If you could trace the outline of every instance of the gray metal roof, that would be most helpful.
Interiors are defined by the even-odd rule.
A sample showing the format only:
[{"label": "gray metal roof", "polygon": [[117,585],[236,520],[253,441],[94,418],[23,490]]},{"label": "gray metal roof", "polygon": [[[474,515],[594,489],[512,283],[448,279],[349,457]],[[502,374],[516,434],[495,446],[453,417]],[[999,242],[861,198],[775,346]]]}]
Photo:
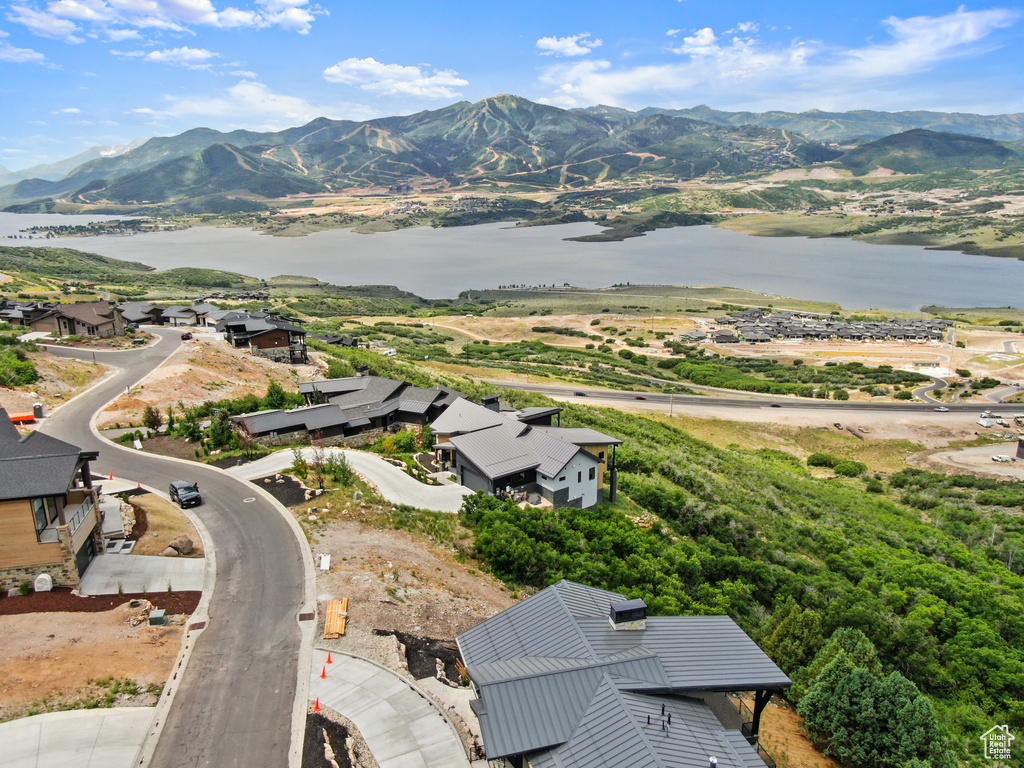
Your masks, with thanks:
[{"label": "gray metal roof", "polygon": [[746,690],[787,687],[792,682],[729,616],[692,616],[688,617],[648,617],[645,630],[613,630],[607,619],[582,618],[576,623],[599,658],[640,645],[657,653],[675,689]]},{"label": "gray metal roof", "polygon": [[622,440],[588,428],[571,428],[538,426],[533,428],[578,446],[591,445],[619,445],[624,444]]},{"label": "gray metal roof", "polygon": [[[623,595],[562,580],[459,636],[457,643],[481,699],[473,705],[479,716],[484,743],[490,758],[527,753],[534,768],[611,768],[704,766],[710,754],[718,757],[721,768],[753,768],[762,762],[744,740],[730,737],[705,703],[691,694],[704,690],[779,689],[791,682],[728,616],[648,617],[645,630],[613,630],[607,618],[610,603],[625,601]],[[662,729],[662,705],[673,720]]]},{"label": "gray metal roof", "polygon": [[351,420],[338,405],[324,404],[287,410],[270,410],[241,415],[232,418],[242,423],[250,434],[257,435],[273,432],[286,432],[304,429],[308,431],[327,428],[347,423]]},{"label": "gray metal roof", "polygon": [[432,427],[436,434],[454,435],[470,433],[505,423],[510,423],[516,421],[512,417],[489,409],[468,400],[462,399],[454,402],[433,422]]},{"label": "gray metal roof", "polygon": [[[517,422],[504,422],[488,428],[451,436],[449,440],[463,458],[471,463],[492,480],[530,469],[534,469],[547,476],[555,476],[580,450],[578,446],[551,436],[536,428],[532,428]],[[438,433],[446,433],[443,429],[434,427]]]}]

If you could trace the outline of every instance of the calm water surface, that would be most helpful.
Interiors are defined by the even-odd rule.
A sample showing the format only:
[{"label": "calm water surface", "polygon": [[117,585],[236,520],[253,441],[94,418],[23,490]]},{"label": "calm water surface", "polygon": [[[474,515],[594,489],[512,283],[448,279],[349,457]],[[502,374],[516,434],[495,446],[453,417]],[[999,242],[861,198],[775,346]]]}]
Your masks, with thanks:
[{"label": "calm water surface", "polygon": [[[465,289],[495,288],[500,284],[570,284],[583,287],[602,287],[618,283],[727,286],[804,299],[835,301],[848,310],[875,308],[913,310],[930,303],[945,306],[1024,306],[1024,262],[904,246],[878,246],[851,240],[755,237],[707,226],[661,230],[619,243],[576,243],[562,239],[600,231],[587,223],[518,229],[499,224],[443,229],[419,228],[367,236],[337,229],[297,238],[269,237],[247,229],[199,227],[175,232],[47,240],[46,245],[71,247],[121,259],[140,261],[160,269],[189,266],[224,269],[265,279],[283,274],[307,275],[340,285],[390,284],[429,298],[452,298]],[[78,223],[103,217],[0,214],[0,237],[36,224]],[[29,244],[25,241],[0,240],[0,244]]]}]

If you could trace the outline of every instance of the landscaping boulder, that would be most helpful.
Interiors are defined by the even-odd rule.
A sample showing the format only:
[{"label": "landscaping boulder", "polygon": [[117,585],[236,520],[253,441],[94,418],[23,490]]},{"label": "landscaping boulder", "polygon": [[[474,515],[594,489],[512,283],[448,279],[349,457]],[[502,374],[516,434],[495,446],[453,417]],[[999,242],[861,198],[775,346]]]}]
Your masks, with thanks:
[{"label": "landscaping boulder", "polygon": [[187,555],[191,553],[193,549],[193,544],[192,540],[183,534],[173,539],[168,545],[168,547],[175,550],[182,555]]},{"label": "landscaping boulder", "polygon": [[161,553],[162,556],[167,557],[175,557],[179,556],[179,552],[175,549],[169,546]]}]

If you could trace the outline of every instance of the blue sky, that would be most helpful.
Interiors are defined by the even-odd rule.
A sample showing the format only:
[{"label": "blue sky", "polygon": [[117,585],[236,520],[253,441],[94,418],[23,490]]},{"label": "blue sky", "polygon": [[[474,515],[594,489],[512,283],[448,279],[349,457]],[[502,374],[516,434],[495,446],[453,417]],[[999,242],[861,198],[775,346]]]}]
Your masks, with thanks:
[{"label": "blue sky", "polygon": [[692,0],[461,2],[317,3],[306,0],[23,0],[0,3],[0,164],[14,170],[71,156],[91,146],[123,144],[137,137],[175,134],[193,127],[269,130],[302,124],[318,116],[356,120],[438,108],[461,99],[473,101],[503,92],[558,106],[686,107],[703,103],[723,110],[924,109],[992,114],[1024,111],[1024,6],[1018,3],[959,5],[941,0],[836,0],[811,4],[784,0],[773,3]]}]

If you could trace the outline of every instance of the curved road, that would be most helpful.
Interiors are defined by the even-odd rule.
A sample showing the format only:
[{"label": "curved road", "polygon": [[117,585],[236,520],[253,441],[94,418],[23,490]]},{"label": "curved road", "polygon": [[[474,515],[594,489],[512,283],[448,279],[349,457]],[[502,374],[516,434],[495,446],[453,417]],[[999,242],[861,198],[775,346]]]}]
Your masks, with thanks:
[{"label": "curved road", "polygon": [[[181,680],[169,682],[168,689],[178,686],[149,763],[160,768],[211,766],[296,766],[302,742],[293,745],[293,729],[304,721],[305,701],[297,698],[300,675],[298,668],[303,645],[299,622],[299,611],[313,611],[311,594],[306,592],[307,554],[277,506],[248,484],[216,469],[127,450],[96,437],[90,426],[91,416],[127,386],[135,384],[177,349],[179,331],[158,331],[159,343],[139,350],[95,353],[97,361],[120,368],[112,377],[62,407],[44,421],[43,431],[88,450],[101,451],[94,467],[98,474],[113,473],[163,491],[172,479],[183,478],[199,482],[205,504],[192,510],[208,530],[216,562],[215,585],[209,602],[207,627],[193,637],[191,655]],[[55,355],[92,360],[92,350],[50,349]]]}]

